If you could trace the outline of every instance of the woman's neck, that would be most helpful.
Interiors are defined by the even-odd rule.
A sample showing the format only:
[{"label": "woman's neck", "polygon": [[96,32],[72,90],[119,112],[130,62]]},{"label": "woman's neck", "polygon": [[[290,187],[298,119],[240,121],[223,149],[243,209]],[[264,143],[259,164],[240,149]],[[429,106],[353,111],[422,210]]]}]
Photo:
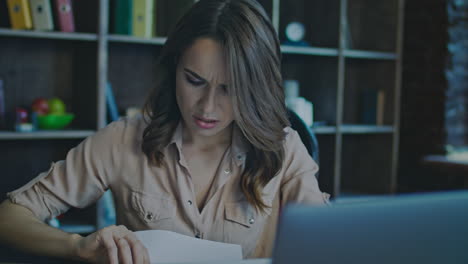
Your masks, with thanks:
[{"label": "woman's neck", "polygon": [[188,130],[185,126],[183,130],[182,144],[184,147],[192,149],[193,151],[202,152],[223,151],[231,144],[232,138],[232,134],[233,124],[227,127],[219,133],[215,135],[207,137],[205,136],[195,135]]}]

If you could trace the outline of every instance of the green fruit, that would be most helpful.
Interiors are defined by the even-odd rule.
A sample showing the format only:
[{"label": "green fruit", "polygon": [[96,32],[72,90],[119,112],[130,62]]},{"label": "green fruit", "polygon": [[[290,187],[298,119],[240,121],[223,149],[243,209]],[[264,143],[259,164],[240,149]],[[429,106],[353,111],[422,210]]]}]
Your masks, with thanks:
[{"label": "green fruit", "polygon": [[48,100],[49,110],[49,114],[65,114],[66,110],[65,104],[64,103],[61,99],[57,98],[53,98]]}]

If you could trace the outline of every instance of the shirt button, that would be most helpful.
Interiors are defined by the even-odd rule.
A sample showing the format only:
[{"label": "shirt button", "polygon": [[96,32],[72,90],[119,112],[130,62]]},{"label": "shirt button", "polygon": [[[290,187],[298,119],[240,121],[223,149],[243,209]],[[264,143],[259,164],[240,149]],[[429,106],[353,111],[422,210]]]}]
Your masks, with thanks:
[{"label": "shirt button", "polygon": [[229,174],[231,172],[230,169],[225,169],[224,172],[225,174]]},{"label": "shirt button", "polygon": [[153,213],[149,212],[148,214],[147,212],[146,219],[150,221],[154,219],[154,217]]},{"label": "shirt button", "polygon": [[254,224],[255,221],[254,218],[250,218],[249,221],[250,224]]},{"label": "shirt button", "polygon": [[191,205],[194,203],[190,200],[188,200],[188,204]]}]

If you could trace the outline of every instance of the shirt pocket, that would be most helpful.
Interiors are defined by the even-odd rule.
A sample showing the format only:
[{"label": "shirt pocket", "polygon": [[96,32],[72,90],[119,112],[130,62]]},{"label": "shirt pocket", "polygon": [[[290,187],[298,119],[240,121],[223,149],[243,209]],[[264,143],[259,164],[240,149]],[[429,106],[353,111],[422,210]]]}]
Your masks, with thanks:
[{"label": "shirt pocket", "polygon": [[261,212],[255,209],[248,201],[230,202],[225,205],[225,210],[224,229],[223,233],[224,237],[224,242],[229,243],[238,244],[242,246],[243,250],[243,255],[247,256],[252,253],[256,246],[258,240],[264,229],[266,222],[270,216],[272,211],[272,199],[263,198],[264,203],[270,207]]},{"label": "shirt pocket", "polygon": [[176,213],[176,202],[169,195],[161,193],[150,193],[138,191],[132,191],[131,196],[131,205],[137,216],[140,221],[139,222],[143,224],[145,229],[158,229],[171,230],[173,227],[173,223]]}]

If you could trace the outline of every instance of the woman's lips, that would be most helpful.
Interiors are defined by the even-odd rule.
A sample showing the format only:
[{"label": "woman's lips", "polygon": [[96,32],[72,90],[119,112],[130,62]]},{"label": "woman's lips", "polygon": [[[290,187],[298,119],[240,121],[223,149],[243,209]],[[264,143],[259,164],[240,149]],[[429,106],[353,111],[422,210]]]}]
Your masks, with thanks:
[{"label": "woman's lips", "polygon": [[219,120],[211,119],[207,119],[195,116],[193,116],[195,122],[197,126],[198,126],[203,129],[211,129],[215,127],[216,127],[219,122]]}]

